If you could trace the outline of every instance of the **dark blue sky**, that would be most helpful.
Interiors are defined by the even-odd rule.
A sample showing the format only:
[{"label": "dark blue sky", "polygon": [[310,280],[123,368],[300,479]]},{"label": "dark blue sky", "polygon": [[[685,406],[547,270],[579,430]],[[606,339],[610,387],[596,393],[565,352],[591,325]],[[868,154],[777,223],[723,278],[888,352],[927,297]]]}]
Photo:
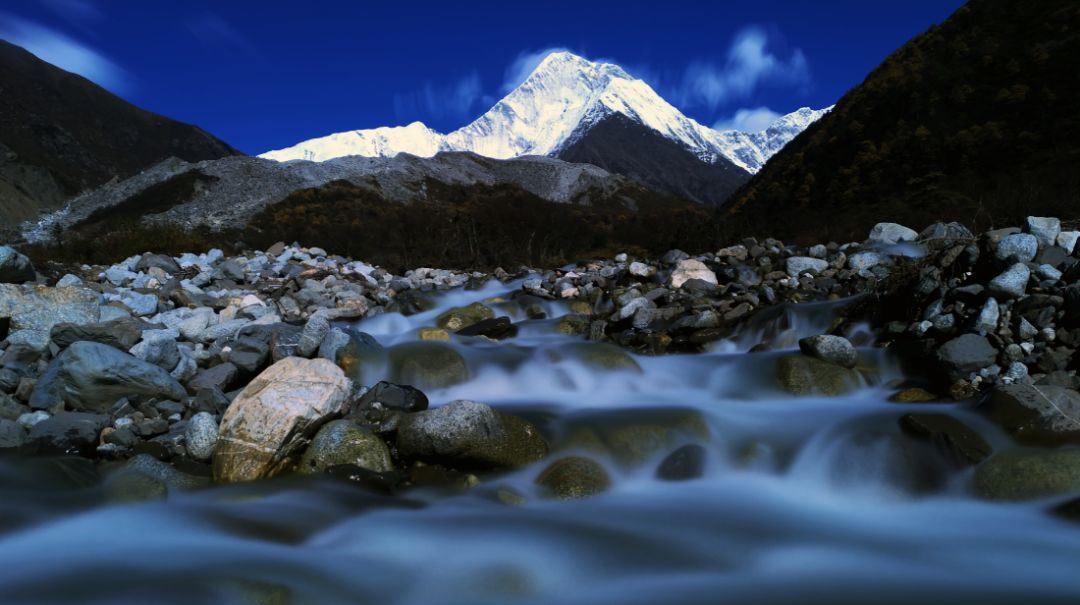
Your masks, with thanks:
[{"label": "dark blue sky", "polygon": [[721,2],[588,2],[578,1],[488,2],[367,2],[208,0],[0,0],[0,37],[25,45],[52,61],[95,80],[141,107],[201,126],[244,151],[256,153],[337,131],[422,121],[443,132],[459,127],[489,108],[545,48],[567,48],[592,59],[611,59],[652,84],[662,96],[702,123],[752,127],[774,112],[785,113],[801,106],[823,107],[834,102],[900,44],[945,18],[963,3],[959,0],[910,0],[903,2],[757,0]]}]

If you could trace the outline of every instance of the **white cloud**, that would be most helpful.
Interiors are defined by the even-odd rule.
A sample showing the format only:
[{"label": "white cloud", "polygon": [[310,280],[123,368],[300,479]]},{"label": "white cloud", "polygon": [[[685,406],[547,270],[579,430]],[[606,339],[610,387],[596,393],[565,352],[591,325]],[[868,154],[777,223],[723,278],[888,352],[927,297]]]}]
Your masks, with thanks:
[{"label": "white cloud", "polygon": [[126,71],[95,50],[57,31],[30,21],[6,13],[0,12],[0,38],[25,49],[45,61],[63,69],[80,75],[116,93],[122,93],[129,90],[133,85],[133,79]]},{"label": "white cloud", "polygon": [[718,130],[736,130],[749,133],[762,132],[783,115],[773,111],[767,107],[762,106],[755,108],[742,108],[736,111],[734,115],[728,118],[719,120],[713,127]]},{"label": "white cloud", "polygon": [[520,53],[505,70],[503,82],[499,91],[504,95],[512,91],[525,81],[528,77],[549,54],[556,52],[574,52],[564,47],[549,47],[549,48],[533,51],[527,51]]},{"label": "white cloud", "polygon": [[770,48],[781,40],[756,27],[745,27],[737,33],[729,50],[726,62],[723,66],[702,62],[695,62],[688,66],[678,88],[670,94],[676,103],[687,106],[703,106],[713,110],[727,102],[748,98],[763,84],[797,86],[806,86],[810,81],[810,71],[808,63],[801,49],[795,48],[787,58],[781,58]]},{"label": "white cloud", "polygon": [[394,95],[394,106],[396,115],[403,119],[413,119],[419,112],[437,119],[448,118],[464,119],[468,117],[476,104],[484,97],[480,78],[478,72],[473,72],[447,85],[438,85],[428,82],[422,89],[409,93]]}]

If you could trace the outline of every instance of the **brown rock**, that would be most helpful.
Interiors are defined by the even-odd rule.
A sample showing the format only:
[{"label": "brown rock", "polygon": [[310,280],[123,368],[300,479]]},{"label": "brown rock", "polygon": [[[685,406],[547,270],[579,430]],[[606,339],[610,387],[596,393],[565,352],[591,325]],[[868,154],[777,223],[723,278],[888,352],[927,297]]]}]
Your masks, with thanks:
[{"label": "brown rock", "polygon": [[291,357],[279,361],[256,377],[237,397],[226,411],[220,424],[218,443],[213,456],[213,473],[215,481],[226,482],[250,480],[276,475],[289,467],[295,457],[303,451],[312,436],[325,421],[344,412],[351,383],[339,367],[327,360]]}]

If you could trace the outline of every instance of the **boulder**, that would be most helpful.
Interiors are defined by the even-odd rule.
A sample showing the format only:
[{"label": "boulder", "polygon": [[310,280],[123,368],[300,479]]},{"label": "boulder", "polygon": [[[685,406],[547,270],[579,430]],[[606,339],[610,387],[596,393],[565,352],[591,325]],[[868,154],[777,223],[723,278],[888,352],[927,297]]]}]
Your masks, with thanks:
[{"label": "boulder", "polygon": [[692,279],[699,279],[714,285],[718,284],[717,275],[700,261],[693,259],[679,260],[671,275],[670,282],[672,288],[680,288],[683,284]]},{"label": "boulder", "polygon": [[1008,385],[997,385],[984,399],[980,406],[992,420],[1014,436],[1021,443],[1033,445],[1052,446],[1067,444],[1080,444],[1080,392],[1060,386],[1012,384]]},{"label": "boulder", "polygon": [[439,315],[436,321],[438,327],[455,332],[484,320],[492,319],[495,317],[494,313],[491,309],[479,302],[475,302],[465,307],[461,307],[450,309]]},{"label": "boulder", "polygon": [[53,360],[35,386],[30,399],[31,408],[48,409],[62,402],[75,411],[108,412],[118,399],[138,397],[183,400],[186,395],[184,388],[164,369],[136,358],[113,347],[95,342],[81,341],[73,344]]},{"label": "boulder", "polygon": [[805,355],[789,355],[778,358],[776,364],[777,378],[780,386],[786,391],[796,396],[817,395],[836,396],[844,394],[858,387],[861,383],[861,376],[857,371]]},{"label": "boulder", "polygon": [[938,349],[937,356],[938,360],[953,379],[964,378],[969,374],[996,363],[998,352],[985,336],[973,334],[964,334],[947,342]]},{"label": "boulder", "polygon": [[340,368],[327,360],[290,357],[276,363],[261,373],[239,394],[226,411],[220,423],[218,442],[213,455],[213,477],[220,482],[236,482],[274,476],[289,468],[321,425],[344,412],[351,385]]},{"label": "boulder", "polygon": [[607,490],[611,484],[611,479],[604,467],[594,460],[578,456],[572,456],[557,460],[549,465],[536,479],[536,483],[547,491],[553,497],[564,500],[579,499],[595,496]]},{"label": "boulder", "polygon": [[467,381],[470,375],[465,359],[449,345],[435,341],[406,343],[395,346],[389,350],[390,380],[396,383],[409,384],[421,389],[434,389],[443,388]]},{"label": "boulder", "polygon": [[832,335],[818,335],[800,339],[799,344],[800,350],[805,354],[818,359],[848,368],[853,368],[856,364],[856,351],[852,343],[843,337]]},{"label": "boulder", "polygon": [[143,336],[143,331],[154,325],[134,318],[127,318],[80,325],[71,323],[62,323],[54,325],[50,332],[50,340],[60,349],[65,349],[75,342],[80,341],[93,341],[108,345],[124,351],[129,351]]},{"label": "boulder", "polygon": [[1037,239],[1040,246],[1051,246],[1056,244],[1057,237],[1061,232],[1061,223],[1058,218],[1050,217],[1038,217],[1030,216],[1026,218],[1027,227],[1027,231]]},{"label": "boulder", "polygon": [[1026,264],[1016,263],[990,281],[987,288],[990,294],[1000,300],[1007,300],[1021,297],[1025,294],[1027,285],[1032,271]]},{"label": "boulder", "polygon": [[987,458],[993,451],[992,447],[976,432],[959,420],[947,414],[937,413],[913,413],[902,416],[899,420],[899,426],[906,434],[920,440],[930,441],[950,462],[959,466],[968,466],[978,464]]},{"label": "boulder", "polygon": [[42,350],[48,343],[51,329],[57,324],[70,323],[81,325],[97,322],[100,318],[99,295],[92,290],[74,287],[60,288],[50,288],[42,286],[19,286],[8,284],[0,284],[0,317],[10,317],[8,340],[23,342]]},{"label": "boulder", "polygon": [[303,473],[321,473],[334,466],[343,465],[351,465],[374,472],[381,473],[389,472],[394,470],[391,454],[387,445],[368,428],[348,419],[339,419],[327,423],[320,428],[301,458],[297,471]]},{"label": "boulder", "polygon": [[806,273],[812,273],[816,274],[825,271],[829,265],[826,260],[809,257],[804,257],[797,256],[786,259],[786,272],[791,277],[798,277]]},{"label": "boulder", "polygon": [[203,389],[216,389],[222,391],[228,391],[235,381],[239,373],[238,369],[233,363],[225,362],[206,369],[199,370],[187,383],[188,389],[192,392],[198,392]]},{"label": "boulder", "polygon": [[147,253],[143,255],[135,265],[134,269],[137,271],[145,271],[152,268],[160,269],[166,273],[172,275],[179,273],[182,269],[177,262],[170,256],[162,254]]},{"label": "boulder", "polygon": [[36,451],[46,454],[59,454],[89,457],[94,455],[101,431],[107,426],[109,419],[107,415],[78,412],[59,412],[53,416],[36,423],[30,427],[28,442]]},{"label": "boulder", "polygon": [[599,454],[609,455],[624,468],[635,468],[653,459],[661,453],[688,442],[707,442],[711,437],[711,432],[703,415],[697,410],[673,407],[620,409],[600,412],[586,412],[575,414],[563,420],[559,432],[563,436],[557,444],[559,450],[584,450]]},{"label": "boulder", "polygon": [[428,409],[429,401],[425,394],[420,390],[408,385],[399,385],[384,381],[378,383],[367,391],[357,402],[357,409],[363,409],[378,403],[384,408],[409,413],[418,412]]},{"label": "boulder", "polygon": [[1037,239],[1033,235],[1016,233],[1005,236],[997,245],[995,251],[995,255],[998,260],[1007,263],[1025,263],[1030,262],[1035,258],[1038,253],[1039,244]]},{"label": "boulder", "polygon": [[1013,501],[1045,498],[1080,490],[1080,449],[1017,451],[1000,453],[990,458],[976,470],[973,485],[976,495],[984,499]]},{"label": "boulder", "polygon": [[22,447],[26,442],[27,438],[26,429],[14,420],[4,418],[0,418],[0,451],[7,449],[16,449]]},{"label": "boulder", "polygon": [[441,407],[404,416],[399,423],[396,446],[403,457],[441,463],[452,467],[517,468],[536,462],[547,455],[547,444],[536,428],[528,422],[516,416],[499,412],[484,404],[465,400],[455,400]]},{"label": "boulder", "polygon": [[33,266],[28,257],[20,253],[13,248],[6,246],[0,246],[0,283],[19,284],[32,281],[37,277]]},{"label": "boulder", "polygon": [[180,354],[176,339],[180,336],[177,331],[169,329],[155,329],[142,331],[142,340],[131,348],[129,352],[138,359],[148,362],[168,371],[172,371],[180,361]]},{"label": "boulder", "polygon": [[871,242],[890,245],[907,242],[911,242],[917,240],[919,236],[918,232],[897,223],[882,222],[875,225],[870,232],[868,239]]}]

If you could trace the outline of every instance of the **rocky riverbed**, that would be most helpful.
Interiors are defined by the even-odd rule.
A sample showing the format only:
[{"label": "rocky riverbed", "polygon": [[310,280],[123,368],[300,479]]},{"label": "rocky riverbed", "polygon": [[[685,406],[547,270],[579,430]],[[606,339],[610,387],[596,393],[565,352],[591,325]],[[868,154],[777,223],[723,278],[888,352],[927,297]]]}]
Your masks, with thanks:
[{"label": "rocky riverbed", "polygon": [[[936,224],[921,231],[880,223],[863,242],[802,247],[753,239],[696,257],[675,249],[656,260],[617,256],[549,270],[509,268],[486,273],[417,269],[400,276],[323,250],[283,244],[229,258],[218,250],[172,257],[146,253],[109,266],[83,266],[45,277],[14,249],[0,252],[0,464],[12,481],[16,501],[63,489],[79,495],[41,513],[54,523],[73,508],[107,516],[116,503],[157,502],[165,516],[201,510],[230,537],[238,531],[218,498],[256,492],[274,521],[256,522],[258,535],[293,531],[306,546],[355,524],[389,541],[394,532],[373,529],[355,506],[356,498],[374,498],[385,526],[428,546],[453,542],[443,530],[422,538],[418,528],[457,517],[478,532],[477,518],[521,526],[504,534],[564,555],[575,531],[597,531],[604,516],[646,550],[667,539],[666,554],[715,551],[735,557],[738,532],[726,522],[716,544],[693,532],[709,502],[762,531],[781,514],[793,524],[786,533],[835,549],[824,537],[809,538],[799,517],[825,519],[829,501],[896,514],[916,535],[942,530],[962,512],[944,567],[1013,520],[1031,531],[1022,538],[1010,534],[1018,553],[1041,552],[1042,574],[1009,573],[998,565],[954,576],[957,594],[989,595],[968,579],[997,577],[999,589],[1032,595],[1032,578],[1041,578],[1044,601],[1078,596],[1055,576],[1049,553],[1078,555],[1052,537],[1080,515],[1080,408],[1075,351],[1080,344],[1080,233],[1063,229],[1056,219],[1033,217],[1024,226],[974,235],[959,224]],[[324,569],[333,578],[326,592],[270,573],[214,575],[183,596],[268,584],[299,602],[346,602],[345,594],[390,590],[377,572],[361,582]],[[466,575],[499,553],[506,557],[505,599],[535,602],[566,596],[552,583],[576,577],[570,570],[539,572],[521,557],[498,549],[467,555]],[[540,542],[528,537],[561,500],[569,527]],[[665,539],[630,521],[657,514],[685,516]],[[627,552],[613,553],[608,540],[581,537],[583,550],[633,568]],[[286,512],[306,495],[328,525],[306,525]],[[602,580],[589,595],[637,602],[589,563]],[[746,535],[747,547],[765,557],[782,556],[775,543]],[[7,526],[33,532],[50,525],[22,511]],[[435,509],[406,530],[396,516],[418,505]],[[478,602],[464,579],[453,578],[453,602]],[[869,548],[865,532],[836,518],[838,532]],[[642,596],[673,589],[659,574]],[[0,584],[27,588],[36,580],[3,577]],[[745,584],[742,594],[763,596],[766,584]],[[746,578],[769,575],[760,560]],[[841,559],[822,573],[842,575]],[[868,585],[852,596],[878,594]],[[131,554],[143,545],[122,541]],[[388,577],[413,577],[397,568]]]}]

